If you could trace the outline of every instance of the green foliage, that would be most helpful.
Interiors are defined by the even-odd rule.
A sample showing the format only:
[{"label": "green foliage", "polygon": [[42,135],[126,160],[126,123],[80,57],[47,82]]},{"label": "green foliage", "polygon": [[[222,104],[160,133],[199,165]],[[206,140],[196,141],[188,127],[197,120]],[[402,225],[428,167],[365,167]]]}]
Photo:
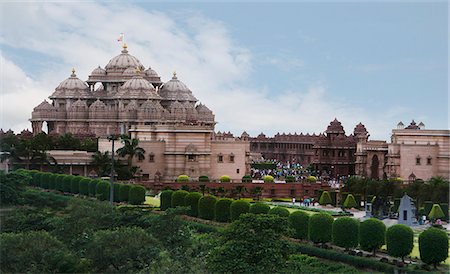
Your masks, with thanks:
[{"label": "green foliage", "polygon": [[77,273],[85,270],[77,259],[63,244],[48,233],[44,231],[32,231],[28,232],[15,234],[13,233],[4,233],[0,234],[0,253],[2,260],[0,267],[1,272],[6,273]]},{"label": "green foliage", "polygon": [[89,180],[89,196],[96,197],[96,193],[97,185],[99,182],[105,182],[105,181],[98,179],[96,180]]},{"label": "green foliage", "polygon": [[161,210],[165,210],[171,207],[171,203],[173,191],[171,190],[165,190],[161,192],[160,197],[160,208]]},{"label": "green foliage", "polygon": [[231,180],[230,176],[226,175],[222,175],[220,178],[220,182],[223,183],[229,183]]},{"label": "green foliage", "polygon": [[97,183],[96,188],[96,197],[100,200],[109,200],[110,192],[110,183],[106,181],[101,180],[101,181]]},{"label": "green foliage", "polygon": [[431,227],[420,234],[418,239],[419,245],[419,249],[420,257],[423,262],[427,264],[434,264],[434,266],[438,265],[440,262],[445,261],[448,257],[449,242],[447,233],[443,230],[437,228]]},{"label": "green foliage", "polygon": [[267,175],[263,176],[263,179],[264,183],[273,183],[274,181],[274,177],[270,175]]},{"label": "green foliage", "polygon": [[214,196],[204,196],[199,199],[198,210],[198,216],[203,219],[210,220],[214,220],[215,205],[217,200],[218,199]]},{"label": "green foliage", "polygon": [[191,216],[197,217],[198,215],[198,210],[199,200],[202,196],[202,194],[198,192],[191,192],[184,197],[184,205],[190,207],[190,210],[188,211],[188,215]]},{"label": "green foliage", "polygon": [[230,206],[233,201],[232,199],[226,198],[220,198],[222,199],[218,199],[215,205],[215,210],[214,212],[215,216],[215,220],[219,222],[229,222],[230,220]]},{"label": "green foliage", "polygon": [[447,203],[441,203],[440,206],[444,214],[445,215],[443,219],[447,222],[449,221],[449,204]]},{"label": "green foliage", "polygon": [[[352,216],[354,215],[350,212],[338,211],[340,212],[335,211],[317,208],[303,206],[288,204],[282,204],[284,205],[279,205],[288,208],[299,209],[305,211],[315,212],[328,214],[334,217]],[[274,201],[276,201],[276,199],[271,199]]]},{"label": "green foliage", "polygon": [[174,207],[180,206],[184,206],[184,200],[185,196],[189,194],[189,192],[184,190],[178,190],[174,192],[171,197],[171,207],[176,208]]},{"label": "green foliage", "polygon": [[317,180],[318,179],[314,176],[308,176],[307,179],[308,182],[311,183],[315,183]]},{"label": "green foliage", "polygon": [[44,173],[39,171],[37,171],[32,174],[33,181],[32,179],[32,185],[38,187],[40,186],[41,178]]},{"label": "green foliage", "polygon": [[63,187],[63,191],[66,192],[71,192],[72,188],[71,181],[72,183],[72,179],[71,176],[67,175],[61,175],[57,176],[62,179],[59,179],[62,181]]},{"label": "green foliage", "polygon": [[269,170],[277,168],[276,163],[270,162],[260,162],[256,163],[251,163],[251,167],[255,169],[264,170],[269,169]]},{"label": "green foliage", "polygon": [[309,219],[308,236],[311,241],[315,243],[324,243],[332,241],[332,230],[333,218],[328,214],[319,213],[312,215]]},{"label": "green foliage", "polygon": [[358,204],[357,204],[355,199],[353,195],[352,194],[348,194],[343,204],[344,207],[347,208],[358,208]]},{"label": "green foliage", "polygon": [[412,229],[408,226],[402,224],[398,224],[392,226],[387,229],[386,234],[386,240],[387,250],[388,254],[394,257],[399,257],[403,258],[411,253],[413,249],[414,245],[414,233]]},{"label": "green foliage", "polygon": [[252,177],[249,175],[244,175],[242,178],[242,183],[251,183],[252,181]]},{"label": "green foliage", "polygon": [[199,182],[209,182],[209,177],[205,175],[201,175],[200,177],[199,175]]},{"label": "green foliage", "polygon": [[262,202],[258,202],[256,203],[251,205],[249,212],[249,213],[258,214],[268,214],[270,210],[270,206],[267,204]]},{"label": "green foliage", "polygon": [[88,196],[89,194],[89,187],[92,180],[88,178],[80,177],[79,184],[79,192],[80,194]]},{"label": "green foliage", "polygon": [[346,248],[346,249],[353,248],[357,247],[358,245],[359,221],[356,219],[348,217],[341,217],[343,218],[338,218],[333,222],[332,229],[332,240],[335,245]]},{"label": "green foliage", "polygon": [[4,213],[1,220],[2,227],[1,228],[2,233],[12,232],[16,233],[20,232],[33,231],[43,230],[50,231],[54,229],[54,220],[58,218],[48,211],[35,208],[26,208],[21,208]]},{"label": "green foliage", "polygon": [[294,176],[290,175],[287,175],[285,179],[286,182],[288,183],[292,183],[296,181]]},{"label": "green foliage", "polygon": [[250,208],[250,203],[246,201],[240,200],[236,200],[232,202],[230,206],[230,215],[231,221],[234,221],[238,219],[241,214],[244,214],[249,212]]},{"label": "green foliage", "polygon": [[51,189],[55,189],[55,186],[56,188],[54,181],[50,178],[54,175],[52,174],[47,172],[43,174],[40,179],[40,187],[46,189],[50,188]]},{"label": "green foliage", "polygon": [[71,176],[71,193],[77,194],[80,193],[80,182],[82,179],[82,177],[80,176]]},{"label": "green foliage", "polygon": [[320,205],[327,205],[332,203],[332,200],[328,191],[323,191],[320,197],[319,202]]},{"label": "green foliage", "polygon": [[67,203],[71,198],[67,196],[57,194],[49,192],[44,192],[37,190],[32,189],[28,189],[22,194],[23,200],[23,205],[29,205],[40,208],[46,208],[46,207],[54,209],[61,209],[65,207]]},{"label": "green foliage", "polygon": [[127,202],[129,199],[129,194],[131,186],[130,184],[121,184],[119,188],[119,200],[122,202]]},{"label": "green foliage", "polygon": [[19,203],[25,189],[26,183],[28,181],[31,179],[31,176],[14,172],[6,173],[0,170],[0,205],[11,205]]},{"label": "green foliage", "polygon": [[182,183],[189,182],[190,178],[188,175],[179,175],[176,180],[176,182]]},{"label": "green foliage", "polygon": [[289,210],[285,208],[280,206],[275,206],[277,207],[274,207],[269,210],[269,214],[273,214],[277,215],[281,217],[289,217],[290,212],[289,211]]},{"label": "green foliage", "polygon": [[376,250],[380,248],[385,242],[385,237],[386,227],[383,222],[379,220],[374,218],[370,218],[360,223],[359,236],[359,242],[362,249],[367,251],[371,251],[375,254]]},{"label": "green foliage", "polygon": [[87,249],[87,257],[91,260],[95,270],[94,272],[107,272],[105,273],[115,272],[124,273],[135,272],[154,262],[159,259],[159,245],[156,239],[155,239],[141,228],[131,227],[123,227],[113,230],[102,230],[94,233],[92,239],[89,243]]},{"label": "green foliage", "polygon": [[428,216],[431,211],[431,210],[433,206],[433,202],[429,201],[425,201],[424,204],[425,215]]},{"label": "green foliage", "polygon": [[63,192],[64,191],[64,187],[60,175],[63,175],[61,174],[56,174],[52,173],[50,176],[50,186],[54,185],[56,190]]},{"label": "green foliage", "polygon": [[359,270],[353,267],[343,264],[332,262],[325,262],[316,258],[306,255],[300,254],[296,254],[290,256],[288,261],[286,262],[286,266],[281,273],[300,273],[317,274],[340,273],[350,273],[359,274],[360,272]]},{"label": "green foliage", "polygon": [[130,188],[129,197],[129,203],[135,205],[139,205],[145,202],[145,196],[146,190],[143,186],[139,185],[134,185]]},{"label": "green foliage", "polygon": [[122,184],[118,183],[114,182],[116,183],[113,183],[113,201],[116,202],[120,202],[119,191],[120,193],[120,188]]},{"label": "green foliage", "polygon": [[287,223],[287,219],[279,217],[275,215],[261,214],[244,214],[236,221],[226,227],[221,240],[214,248],[207,258],[208,269],[213,273],[276,273],[283,266],[287,253],[285,242],[281,239],[281,235],[286,232]]},{"label": "green foliage", "polygon": [[294,211],[294,212],[290,214],[288,218],[289,225],[293,230],[294,228],[294,238],[301,239],[306,239],[308,238],[308,234],[309,216],[306,212],[300,211]]},{"label": "green foliage", "polygon": [[434,204],[429,214],[428,213],[428,218],[433,221],[444,218],[445,216],[439,204]]}]

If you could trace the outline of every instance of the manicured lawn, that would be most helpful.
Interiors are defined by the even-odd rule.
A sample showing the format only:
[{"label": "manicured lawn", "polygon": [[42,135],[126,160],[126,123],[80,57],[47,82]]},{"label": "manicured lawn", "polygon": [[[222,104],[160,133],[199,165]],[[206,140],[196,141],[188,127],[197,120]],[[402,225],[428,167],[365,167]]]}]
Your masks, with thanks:
[{"label": "manicured lawn", "polygon": [[146,202],[145,200],[144,204],[151,205],[155,207],[160,207],[160,199],[155,197],[147,196],[146,197]]}]

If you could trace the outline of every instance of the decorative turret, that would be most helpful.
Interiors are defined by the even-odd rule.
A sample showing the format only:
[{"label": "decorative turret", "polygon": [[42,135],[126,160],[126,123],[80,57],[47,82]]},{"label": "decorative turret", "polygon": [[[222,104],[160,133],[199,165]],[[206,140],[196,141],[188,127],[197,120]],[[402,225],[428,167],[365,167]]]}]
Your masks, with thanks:
[{"label": "decorative turret", "polygon": [[93,97],[86,83],[78,78],[75,73],[73,68],[71,76],[62,82],[56,87],[55,92],[48,98],[53,99],[61,99],[72,98],[70,99],[80,98],[87,99]]}]

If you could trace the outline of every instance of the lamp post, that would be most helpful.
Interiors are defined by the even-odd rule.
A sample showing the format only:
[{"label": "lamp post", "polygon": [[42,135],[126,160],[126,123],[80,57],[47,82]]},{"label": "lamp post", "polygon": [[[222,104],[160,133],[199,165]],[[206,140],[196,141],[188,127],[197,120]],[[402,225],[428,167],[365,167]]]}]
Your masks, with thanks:
[{"label": "lamp post", "polygon": [[111,206],[113,204],[114,196],[114,178],[115,174],[114,165],[114,158],[115,152],[114,143],[116,139],[117,141],[117,135],[113,135],[108,136],[108,140],[111,141],[112,141],[112,151],[111,155],[112,155],[111,165],[110,184],[110,202]]}]

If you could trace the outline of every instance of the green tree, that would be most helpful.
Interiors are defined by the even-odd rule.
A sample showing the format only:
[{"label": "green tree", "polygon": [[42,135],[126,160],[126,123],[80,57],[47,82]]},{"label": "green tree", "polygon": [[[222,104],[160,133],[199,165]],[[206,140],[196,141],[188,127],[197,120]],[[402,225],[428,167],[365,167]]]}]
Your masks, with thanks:
[{"label": "green tree", "polygon": [[144,187],[139,185],[132,185],[130,189],[128,199],[129,203],[135,205],[139,205],[145,202],[145,195],[146,191]]},{"label": "green tree", "polygon": [[27,180],[31,180],[31,176],[15,172],[11,172],[7,174],[3,171],[0,171],[0,205],[10,205],[17,204],[23,195],[25,188]]},{"label": "green tree", "polygon": [[228,198],[222,198],[218,200],[217,201],[215,205],[214,216],[215,214],[215,220],[219,222],[229,222],[230,220],[230,207],[233,200]]},{"label": "green tree", "polygon": [[351,248],[354,248],[358,246],[359,220],[348,217],[342,217],[337,219],[333,222],[332,229],[332,240],[334,244],[338,246],[343,247],[347,250]]},{"label": "green tree", "polygon": [[290,214],[288,218],[289,224],[290,227],[294,229],[294,238],[301,239],[308,239],[308,234],[309,216],[306,212],[302,211],[294,211],[294,212]]},{"label": "green tree", "polygon": [[332,229],[333,219],[330,214],[320,213],[310,216],[309,221],[308,235],[310,240],[315,243],[319,243],[323,244],[332,240]]},{"label": "green tree", "polygon": [[191,192],[184,197],[184,204],[185,206],[189,206],[190,208],[187,215],[197,217],[198,215],[198,208],[199,200],[202,196],[202,194],[198,192]]},{"label": "green tree", "polygon": [[445,216],[439,204],[434,204],[429,214],[428,213],[428,218],[433,222],[437,220],[437,219],[441,219],[445,217]]},{"label": "green tree", "polygon": [[171,207],[171,202],[172,198],[173,190],[165,190],[161,192],[160,197],[160,209],[164,211],[165,210]]},{"label": "green tree", "polygon": [[103,153],[99,151],[96,151],[92,156],[92,160],[91,164],[96,168],[97,174],[100,177],[110,176],[111,170],[111,164],[112,160],[109,152],[107,151]]},{"label": "green tree", "polygon": [[414,234],[413,230],[409,227],[405,225],[401,224],[397,224],[392,226],[387,229],[386,234],[386,241],[388,254],[395,257],[401,257],[404,263],[404,257],[408,255],[412,252],[414,245]]},{"label": "green tree", "polygon": [[98,199],[101,200],[109,200],[110,192],[110,183],[106,181],[100,180],[100,182],[98,182],[96,186],[96,190],[95,194]]},{"label": "green tree", "polygon": [[249,213],[258,214],[268,214],[270,210],[270,206],[267,204],[262,202],[259,202],[252,204],[250,208]]},{"label": "green tree", "polygon": [[449,242],[447,233],[443,230],[437,228],[431,227],[420,234],[418,239],[419,243],[419,247],[420,257],[423,262],[427,264],[433,264],[435,269],[439,263],[446,260],[448,257]]},{"label": "green tree", "polygon": [[230,215],[231,221],[234,221],[238,219],[240,215],[247,213],[249,213],[250,207],[250,203],[246,201],[240,200],[236,200],[232,202],[230,206]]},{"label": "green tree", "polygon": [[184,200],[185,196],[189,194],[189,192],[184,190],[177,190],[172,194],[171,201],[171,207],[176,208],[174,207],[181,206],[185,206]]},{"label": "green tree", "polygon": [[319,199],[319,204],[322,205],[327,205],[332,203],[332,200],[328,191],[323,191]]},{"label": "green tree", "polygon": [[139,143],[138,139],[132,139],[127,136],[123,135],[121,137],[121,141],[123,145],[124,146],[118,149],[117,148],[117,152],[120,157],[127,157],[127,161],[129,170],[131,171],[133,166],[132,165],[132,161],[135,156],[138,160],[144,160],[145,158],[145,151],[143,148],[139,147]]},{"label": "green tree", "polygon": [[198,210],[198,216],[203,219],[210,220],[214,220],[215,206],[217,199],[215,196],[207,195],[209,196],[204,196],[199,199]]},{"label": "green tree", "polygon": [[128,202],[129,198],[130,187],[131,189],[132,185],[128,184],[121,184],[119,190],[119,200],[122,202]]},{"label": "green tree", "polygon": [[381,248],[385,243],[385,239],[386,227],[383,222],[379,220],[374,218],[370,218],[360,223],[359,236],[359,242],[362,249],[368,251],[372,251],[375,256],[377,249]]}]

